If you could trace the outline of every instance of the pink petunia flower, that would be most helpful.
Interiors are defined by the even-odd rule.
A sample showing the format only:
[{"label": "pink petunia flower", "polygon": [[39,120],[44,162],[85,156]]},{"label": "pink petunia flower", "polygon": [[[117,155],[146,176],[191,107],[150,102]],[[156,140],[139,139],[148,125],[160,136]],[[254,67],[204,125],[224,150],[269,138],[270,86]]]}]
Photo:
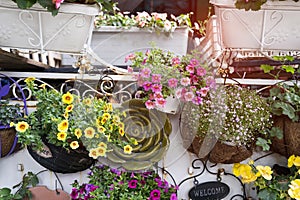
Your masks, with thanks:
[{"label": "pink petunia flower", "polygon": [[188,101],[192,101],[194,97],[194,93],[192,92],[186,92],[184,95],[184,100],[190,102]]},{"label": "pink petunia flower", "polygon": [[53,0],[54,1],[52,1],[54,5],[55,3],[55,7],[57,10],[60,6],[62,2],[63,4],[64,0]]},{"label": "pink petunia flower", "polygon": [[199,76],[203,76],[206,75],[206,69],[202,68],[204,67],[201,67],[197,68],[197,73],[195,73]]},{"label": "pink petunia flower", "polygon": [[127,66],[127,72],[129,73],[133,73],[133,68],[129,66]]},{"label": "pink petunia flower", "polygon": [[153,84],[151,88],[152,92],[157,93],[161,92],[162,90],[162,85],[160,84]]},{"label": "pink petunia flower", "polygon": [[199,65],[199,61],[198,60],[193,58],[193,59],[190,60],[190,64],[194,66],[195,66]]},{"label": "pink petunia flower", "polygon": [[195,96],[192,100],[192,101],[195,105],[199,105],[202,104],[203,100],[201,97],[197,96]]},{"label": "pink petunia flower", "polygon": [[155,83],[159,83],[161,80],[161,74],[152,74],[152,82]]},{"label": "pink petunia flower", "polygon": [[187,77],[183,77],[185,78],[182,78],[180,82],[182,84],[180,85],[187,86],[190,84],[190,79]]},{"label": "pink petunia flower", "polygon": [[160,107],[164,107],[166,104],[166,99],[162,98],[157,98],[159,99],[155,99],[156,106]]},{"label": "pink petunia flower", "polygon": [[135,56],[136,58],[135,54],[132,53],[128,55],[125,57],[125,63],[129,61],[130,60],[134,60]]},{"label": "pink petunia flower", "polygon": [[180,58],[178,57],[174,57],[176,58],[172,58],[172,66],[177,65],[181,64],[180,63]]},{"label": "pink petunia flower", "polygon": [[154,93],[153,97],[154,99],[163,98],[163,96],[161,92],[157,92],[159,93]]},{"label": "pink petunia flower", "polygon": [[207,87],[203,87],[205,88],[201,88],[200,91],[200,95],[203,97],[205,97],[207,94],[209,90],[209,88]]},{"label": "pink petunia flower", "polygon": [[152,82],[146,81],[143,83],[143,88],[145,91],[149,91],[152,87]]},{"label": "pink petunia flower", "polygon": [[194,65],[189,64],[189,66],[188,64],[185,68],[189,73],[193,74],[194,73],[194,69],[195,69]]},{"label": "pink petunia flower", "polygon": [[151,73],[151,69],[149,68],[143,68],[140,72],[141,77],[145,78],[149,78]]},{"label": "pink petunia flower", "polygon": [[178,80],[176,78],[172,78],[168,80],[168,86],[171,88],[176,88],[178,83]]},{"label": "pink petunia flower", "polygon": [[155,107],[155,102],[151,101],[152,100],[147,100],[145,103],[146,108],[149,109],[154,109]]}]

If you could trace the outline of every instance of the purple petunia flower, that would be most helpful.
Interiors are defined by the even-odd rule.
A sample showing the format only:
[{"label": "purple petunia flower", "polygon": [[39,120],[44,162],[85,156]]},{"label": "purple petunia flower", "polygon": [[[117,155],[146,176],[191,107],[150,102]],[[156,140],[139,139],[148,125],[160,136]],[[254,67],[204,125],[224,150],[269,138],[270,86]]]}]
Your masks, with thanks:
[{"label": "purple petunia flower", "polygon": [[128,187],[132,189],[135,189],[137,186],[138,181],[136,180],[130,180],[128,184]]},{"label": "purple petunia flower", "polygon": [[159,200],[160,198],[160,190],[155,189],[151,191],[150,195],[150,199],[153,200]]},{"label": "purple petunia flower", "polygon": [[172,193],[170,197],[170,200],[178,200],[176,193]]}]

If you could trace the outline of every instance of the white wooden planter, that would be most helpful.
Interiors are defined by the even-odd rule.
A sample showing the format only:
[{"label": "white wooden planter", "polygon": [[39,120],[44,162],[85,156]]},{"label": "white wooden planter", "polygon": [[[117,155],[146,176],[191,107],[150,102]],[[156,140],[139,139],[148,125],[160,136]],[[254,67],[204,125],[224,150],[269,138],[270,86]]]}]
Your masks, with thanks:
[{"label": "white wooden planter", "polygon": [[99,5],[91,5],[68,3],[63,3],[57,16],[53,17],[50,12],[48,12],[39,5],[35,5],[30,9],[24,10],[18,9],[17,5],[11,0],[0,0],[0,47],[4,47],[26,49],[31,49],[45,51],[54,51],[72,53],[80,53],[88,42],[93,29],[94,16],[98,14],[100,10]]},{"label": "white wooden planter", "polygon": [[257,11],[248,11],[236,9],[234,4],[235,0],[209,0],[214,5],[220,36],[220,43],[223,48],[239,48],[257,50],[272,50],[289,51],[293,50],[298,51],[300,50],[300,35],[299,37],[300,27],[299,21],[300,17],[300,3],[291,0],[279,1],[267,1],[267,3],[263,5],[261,10]]},{"label": "white wooden planter", "polygon": [[128,30],[125,29],[107,26],[108,27],[102,27],[93,31],[91,45],[91,49],[102,59],[107,62],[111,64],[120,66],[127,65],[124,61],[125,61],[125,56],[136,51],[144,51],[152,47],[151,45],[152,41],[155,45],[155,46],[163,49],[171,51],[179,55],[184,55],[187,53],[188,41],[188,28],[177,28],[174,32],[169,35],[163,33],[159,33],[151,32],[147,30],[141,29],[134,27]]}]

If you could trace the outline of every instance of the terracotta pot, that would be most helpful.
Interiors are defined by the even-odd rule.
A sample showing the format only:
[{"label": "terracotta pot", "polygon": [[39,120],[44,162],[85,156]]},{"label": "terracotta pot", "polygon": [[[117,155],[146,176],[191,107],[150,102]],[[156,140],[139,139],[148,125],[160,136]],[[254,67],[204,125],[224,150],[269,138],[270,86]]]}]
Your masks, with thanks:
[{"label": "terracotta pot", "polygon": [[287,117],[288,116],[281,115],[283,116],[275,116],[274,119],[274,126],[279,128],[284,131],[283,132],[283,137],[282,139],[274,138],[272,140],[271,150],[284,156],[288,158],[288,157],[292,155],[296,155],[300,156],[300,136],[299,138],[300,132],[300,123],[298,122],[294,122]]}]

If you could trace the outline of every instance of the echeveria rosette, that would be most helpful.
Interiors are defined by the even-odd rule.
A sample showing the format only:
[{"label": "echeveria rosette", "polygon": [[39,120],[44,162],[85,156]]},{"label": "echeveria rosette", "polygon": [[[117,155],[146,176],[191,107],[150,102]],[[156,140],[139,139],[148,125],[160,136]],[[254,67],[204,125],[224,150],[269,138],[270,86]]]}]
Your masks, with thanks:
[{"label": "echeveria rosette", "polygon": [[172,128],[169,118],[166,114],[157,110],[151,110],[147,109],[142,101],[137,99],[133,99],[123,103],[121,110],[127,114],[124,120],[125,128],[125,137],[128,142],[135,141],[137,142],[135,146],[132,147],[130,155],[122,149],[116,146],[112,147],[113,151],[107,153],[107,158],[115,163],[121,164],[125,169],[130,170],[139,170],[151,168],[153,164],[161,160],[165,154],[169,146],[169,139],[168,137],[171,132]]}]

